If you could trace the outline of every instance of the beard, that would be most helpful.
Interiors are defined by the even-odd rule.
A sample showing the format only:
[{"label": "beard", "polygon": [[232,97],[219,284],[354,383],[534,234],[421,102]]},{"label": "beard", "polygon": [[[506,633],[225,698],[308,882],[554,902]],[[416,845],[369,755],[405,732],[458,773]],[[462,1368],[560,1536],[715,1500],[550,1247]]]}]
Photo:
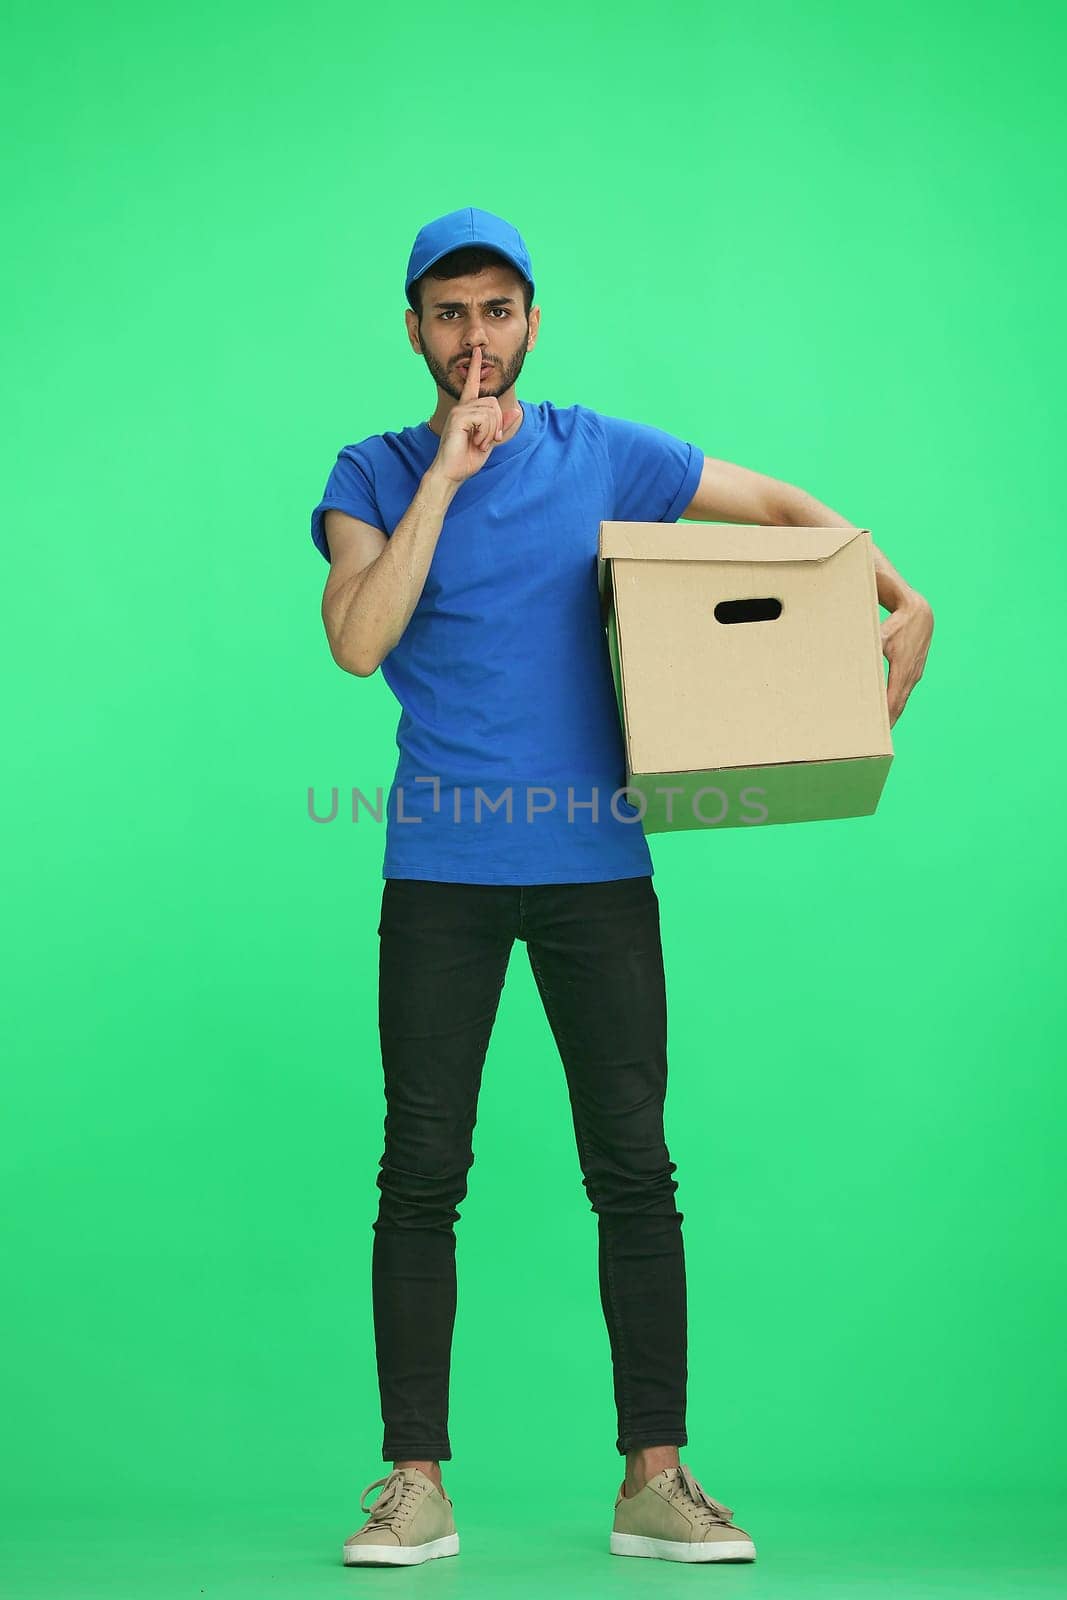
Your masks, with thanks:
[{"label": "beard", "polygon": [[[483,378],[480,384],[479,393],[496,395],[507,391],[516,383],[524,364],[527,353],[524,342],[522,347],[505,361],[495,356],[492,364],[487,368],[483,359]],[[460,399],[466,375],[460,373],[455,362],[450,366],[443,366],[424,343],[420,332],[420,347],[426,364],[437,386],[456,402]]]}]

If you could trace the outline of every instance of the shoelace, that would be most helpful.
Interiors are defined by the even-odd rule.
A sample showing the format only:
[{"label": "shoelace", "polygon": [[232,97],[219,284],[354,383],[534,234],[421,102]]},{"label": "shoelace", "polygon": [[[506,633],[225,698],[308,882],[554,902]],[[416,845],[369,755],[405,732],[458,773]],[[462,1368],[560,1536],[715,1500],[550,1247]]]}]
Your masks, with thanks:
[{"label": "shoelace", "polygon": [[[361,1494],[360,1507],[365,1513],[369,1512],[370,1521],[393,1526],[405,1512],[408,1490],[417,1493],[417,1486],[404,1477],[401,1469],[395,1469],[392,1473],[368,1485]],[[380,1485],[384,1486],[371,1509],[364,1504],[365,1497],[371,1490]]]},{"label": "shoelace", "polygon": [[697,1509],[696,1516],[698,1521],[704,1524],[715,1523],[730,1525],[733,1514],[732,1509],[708,1495],[689,1469],[684,1463],[679,1463],[678,1476],[674,1481],[674,1488],[668,1490],[669,1495],[676,1490],[687,1495]]}]

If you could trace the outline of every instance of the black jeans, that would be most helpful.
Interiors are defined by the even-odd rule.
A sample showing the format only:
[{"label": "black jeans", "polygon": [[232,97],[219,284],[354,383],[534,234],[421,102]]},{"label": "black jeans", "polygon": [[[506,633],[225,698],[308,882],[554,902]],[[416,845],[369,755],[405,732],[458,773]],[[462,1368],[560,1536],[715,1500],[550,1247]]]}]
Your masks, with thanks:
[{"label": "black jeans", "polygon": [[644,1445],[686,1443],[687,1321],[682,1219],[662,1120],[666,1087],[666,996],[657,899],[650,875],[599,882],[514,886],[385,879],[379,929],[379,1022],[387,1108],[372,1256],[373,1315],[384,1433],[383,1459],[452,1459],[447,1421],[451,1350],[457,1298],[454,1225],[465,1197],[482,1070],[514,939],[522,939],[565,1072],[583,1183],[598,1221],[599,1287],[611,1350],[619,1454]]}]

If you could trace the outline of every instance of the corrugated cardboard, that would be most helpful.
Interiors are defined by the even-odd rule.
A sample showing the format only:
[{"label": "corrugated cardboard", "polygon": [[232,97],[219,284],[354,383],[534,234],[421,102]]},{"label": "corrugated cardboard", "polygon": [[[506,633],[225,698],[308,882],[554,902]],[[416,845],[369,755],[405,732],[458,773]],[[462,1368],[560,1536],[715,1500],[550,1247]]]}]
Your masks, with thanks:
[{"label": "corrugated cardboard", "polygon": [[892,758],[872,542],[869,529],[696,523],[601,522],[597,572],[626,753],[628,799],[641,810],[646,833],[692,828],[747,826],[869,815],[875,811]]}]

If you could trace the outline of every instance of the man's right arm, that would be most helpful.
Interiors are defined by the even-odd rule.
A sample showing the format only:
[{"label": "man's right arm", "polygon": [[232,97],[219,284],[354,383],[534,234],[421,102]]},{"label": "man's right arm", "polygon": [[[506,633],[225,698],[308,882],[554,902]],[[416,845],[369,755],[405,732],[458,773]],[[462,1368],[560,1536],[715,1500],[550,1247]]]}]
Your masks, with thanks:
[{"label": "man's right arm", "polygon": [[322,616],[333,658],[341,668],[363,678],[373,674],[401,637],[420,598],[447,509],[460,485],[436,472],[432,466],[423,475],[415,495],[390,537],[363,521],[332,507],[324,514],[324,526],[332,564],[322,599]]}]

